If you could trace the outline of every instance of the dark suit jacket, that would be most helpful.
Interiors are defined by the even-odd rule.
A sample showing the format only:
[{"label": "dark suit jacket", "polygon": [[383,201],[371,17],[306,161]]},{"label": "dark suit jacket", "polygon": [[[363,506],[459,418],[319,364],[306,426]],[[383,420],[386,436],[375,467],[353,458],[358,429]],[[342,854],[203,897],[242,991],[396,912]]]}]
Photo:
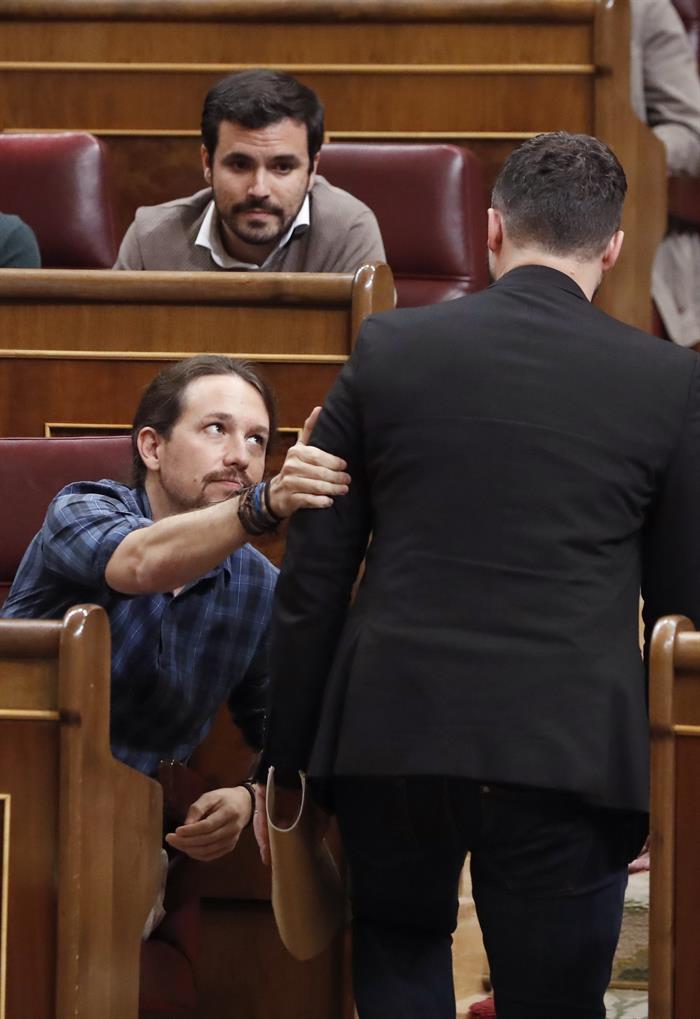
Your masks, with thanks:
[{"label": "dark suit jacket", "polygon": [[[547,267],[527,266],[512,271],[486,291],[437,306],[386,313],[367,319],[354,353],[327,399],[312,442],[346,458],[352,478],[351,492],[327,511],[300,511],[290,527],[287,555],[278,585],[273,631],[271,712],[266,760],[283,772],[305,766],[311,775],[448,775],[572,791],[599,805],[645,810],[648,778],[645,678],[638,642],[638,598],[642,586],[649,623],[665,613],[685,613],[700,624],[700,385],[698,356],[617,322],[594,307],[571,278]],[[371,532],[366,572],[351,610],[348,596]]]}]

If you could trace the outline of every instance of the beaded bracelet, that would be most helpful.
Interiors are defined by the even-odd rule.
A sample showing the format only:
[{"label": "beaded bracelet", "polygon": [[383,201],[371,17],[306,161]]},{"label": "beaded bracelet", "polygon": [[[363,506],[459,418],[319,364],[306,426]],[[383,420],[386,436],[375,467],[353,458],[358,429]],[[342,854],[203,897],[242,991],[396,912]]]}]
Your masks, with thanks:
[{"label": "beaded bracelet", "polygon": [[246,789],[251,799],[251,811],[249,819],[244,827],[245,828],[249,827],[253,822],[255,812],[256,802],[255,790],[253,784],[247,781],[240,784],[241,788]]},{"label": "beaded bracelet", "polygon": [[283,519],[272,510],[269,491],[270,482],[266,481],[244,488],[240,493],[237,513],[242,526],[247,533],[255,536],[274,532]]}]

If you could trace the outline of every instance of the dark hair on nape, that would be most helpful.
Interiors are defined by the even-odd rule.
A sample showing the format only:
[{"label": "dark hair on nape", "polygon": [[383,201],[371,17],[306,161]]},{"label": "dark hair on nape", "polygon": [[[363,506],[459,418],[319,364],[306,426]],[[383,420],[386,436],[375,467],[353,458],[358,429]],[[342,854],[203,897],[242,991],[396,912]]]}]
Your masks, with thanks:
[{"label": "dark hair on nape", "polygon": [[268,414],[271,444],[275,435],[277,424],[277,408],[271,388],[246,361],[222,355],[198,355],[182,360],[160,372],[148,385],[141,398],[132,423],[132,483],[134,487],[143,487],[147,471],[138,449],[137,441],[140,431],[146,427],[151,427],[162,437],[167,438],[183,412],[183,395],[188,385],[200,377],[218,375],[235,375],[252,386],[260,394]]},{"label": "dark hair on nape", "polygon": [[508,157],[493,186],[492,205],[501,212],[508,236],[518,246],[534,246],[559,256],[575,255],[579,259],[586,260],[600,255],[620,225],[627,184],[625,173],[616,156],[606,144],[589,135],[555,132],[539,135],[525,142]]},{"label": "dark hair on nape", "polygon": [[251,69],[231,75],[215,84],[205,98],[201,122],[202,141],[212,162],[218,141],[219,125],[222,120],[234,122],[248,129],[263,128],[287,118],[306,125],[310,171],[323,142],[324,128],[324,107],[313,90],[303,85],[289,74],[267,69]]}]

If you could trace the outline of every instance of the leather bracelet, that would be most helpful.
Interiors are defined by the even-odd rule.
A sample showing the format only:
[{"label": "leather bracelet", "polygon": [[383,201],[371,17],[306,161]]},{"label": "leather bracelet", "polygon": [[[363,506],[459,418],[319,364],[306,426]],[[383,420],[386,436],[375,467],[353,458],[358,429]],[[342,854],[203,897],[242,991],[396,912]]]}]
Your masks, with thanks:
[{"label": "leather bracelet", "polygon": [[275,514],[269,507],[269,481],[243,488],[240,493],[237,512],[241,525],[247,533],[255,536],[274,532],[282,519]]},{"label": "leather bracelet", "polygon": [[239,787],[246,789],[250,796],[251,800],[251,811],[249,819],[244,827],[244,829],[248,827],[252,824],[255,812],[256,802],[256,796],[253,784],[249,782],[242,782]]}]

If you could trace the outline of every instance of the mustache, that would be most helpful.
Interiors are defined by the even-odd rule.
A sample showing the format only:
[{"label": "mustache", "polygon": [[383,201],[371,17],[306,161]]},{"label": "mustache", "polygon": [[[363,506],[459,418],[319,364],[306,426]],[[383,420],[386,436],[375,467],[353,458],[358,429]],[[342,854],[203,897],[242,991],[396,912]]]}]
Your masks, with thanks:
[{"label": "mustache", "polygon": [[242,486],[246,486],[252,483],[247,472],[239,470],[233,471],[214,471],[203,476],[203,485],[221,481],[238,483]]},{"label": "mustache", "polygon": [[267,200],[261,200],[249,199],[243,202],[237,203],[232,206],[231,213],[242,213],[254,210],[260,210],[271,213],[279,218],[283,218],[284,214],[282,208]]}]

